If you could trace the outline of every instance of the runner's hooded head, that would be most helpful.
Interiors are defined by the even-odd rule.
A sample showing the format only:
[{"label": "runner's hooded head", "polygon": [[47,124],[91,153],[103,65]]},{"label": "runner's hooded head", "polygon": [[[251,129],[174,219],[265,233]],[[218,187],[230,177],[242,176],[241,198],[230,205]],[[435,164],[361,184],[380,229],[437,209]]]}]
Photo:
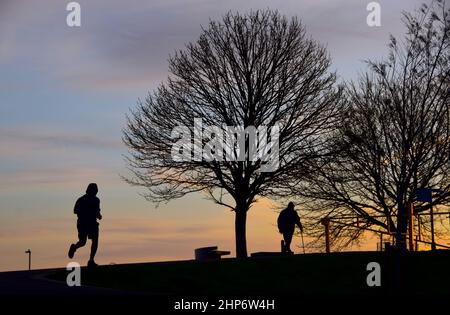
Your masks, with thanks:
[{"label": "runner's hooded head", "polygon": [[98,192],[98,188],[96,183],[90,183],[87,188],[86,190],[86,194],[92,196],[96,196],[96,195]]}]

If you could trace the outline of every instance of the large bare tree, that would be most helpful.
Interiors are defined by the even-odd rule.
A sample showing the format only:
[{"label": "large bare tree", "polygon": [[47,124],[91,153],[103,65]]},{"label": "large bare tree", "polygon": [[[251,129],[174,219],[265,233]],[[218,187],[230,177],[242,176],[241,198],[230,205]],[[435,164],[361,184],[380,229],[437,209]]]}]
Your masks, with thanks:
[{"label": "large bare tree", "polygon": [[[429,6],[424,5],[419,12],[403,14],[407,32],[405,38],[400,43],[392,36],[389,46],[389,56],[383,61],[368,61],[369,71],[356,82],[348,84],[346,94],[349,106],[335,135],[334,150],[340,153],[316,161],[316,170],[296,191],[305,197],[308,209],[315,210],[306,215],[315,222],[322,217],[342,218],[341,223],[332,226],[333,239],[340,245],[347,245],[361,236],[363,230],[355,227],[355,217],[359,218],[359,227],[372,228],[394,234],[398,246],[404,249],[408,222],[407,204],[415,200],[417,188],[434,188],[444,191],[434,199],[433,204],[449,204],[450,196],[450,12],[443,1],[435,1]],[[428,205],[416,203],[415,213],[427,210]]]},{"label": "large bare tree", "polygon": [[[335,124],[339,110],[342,89],[335,86],[336,76],[329,70],[330,60],[325,48],[306,35],[304,28],[297,18],[288,19],[277,12],[267,10],[252,12],[248,14],[227,13],[220,22],[213,21],[205,28],[197,41],[189,44],[169,59],[170,69],[169,78],[134,109],[128,119],[128,124],[124,132],[124,141],[130,149],[128,160],[134,175],[126,180],[130,183],[148,188],[147,199],[153,202],[165,202],[193,192],[203,192],[218,204],[228,207],[235,212],[236,257],[247,257],[246,236],[246,222],[247,212],[259,196],[279,197],[288,194],[298,181],[298,175],[304,173],[305,164],[327,153],[327,136]],[[262,172],[260,168],[264,163],[260,160],[253,160],[249,151],[252,147],[248,142],[240,152],[244,151],[244,160],[237,161],[227,158],[211,160],[194,158],[194,152],[188,151],[190,159],[174,160],[171,153],[175,139],[171,137],[173,129],[178,126],[187,126],[189,135],[194,138],[195,128],[206,129],[194,124],[194,118],[202,119],[204,125],[220,126],[222,132],[227,125],[245,128],[266,126],[270,129],[278,123],[280,133],[277,138],[278,150],[266,150],[267,154],[279,153],[279,165],[270,172]],[[200,143],[192,140],[192,148],[206,147],[217,135],[210,135]],[[209,154],[222,154],[222,149],[211,149]],[[230,151],[237,152],[234,145]]]}]

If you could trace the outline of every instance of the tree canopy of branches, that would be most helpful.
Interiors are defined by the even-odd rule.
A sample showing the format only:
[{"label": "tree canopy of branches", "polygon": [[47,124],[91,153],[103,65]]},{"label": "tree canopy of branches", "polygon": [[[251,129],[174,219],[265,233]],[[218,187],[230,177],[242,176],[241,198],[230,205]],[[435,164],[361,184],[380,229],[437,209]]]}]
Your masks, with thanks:
[{"label": "tree canopy of branches", "polygon": [[[169,59],[170,73],[166,82],[153,92],[130,113],[124,133],[124,141],[130,150],[128,161],[134,174],[126,179],[130,184],[147,187],[146,199],[153,202],[166,202],[193,192],[202,192],[218,204],[231,208],[235,213],[236,257],[247,257],[246,234],[246,222],[247,212],[259,196],[283,197],[287,195],[297,183],[299,174],[304,174],[306,163],[326,154],[328,135],[334,128],[341,103],[342,88],[335,86],[336,76],[329,69],[331,62],[325,48],[307,36],[304,27],[296,18],[288,19],[275,11],[253,11],[246,15],[230,13],[226,14],[221,22],[213,21],[205,28],[197,41],[189,44]],[[245,146],[245,159],[241,161],[227,159],[210,161],[194,159],[174,161],[171,152],[174,141],[170,134],[176,126],[188,126],[190,135],[194,135],[194,118],[201,118],[205,125],[219,126],[268,127],[279,126],[278,148],[279,166],[271,172],[260,172],[261,160],[255,161],[249,158],[249,145]],[[215,137],[211,134],[208,139],[201,141],[203,147]]]},{"label": "tree canopy of branches", "polygon": [[[404,248],[408,222],[407,205],[415,200],[417,188],[435,188],[444,191],[433,199],[433,204],[449,204],[450,198],[450,34],[450,12],[443,1],[435,1],[429,6],[424,5],[420,10],[412,14],[404,13],[404,21],[407,31],[405,38],[401,43],[392,36],[389,45],[389,56],[383,61],[368,61],[369,71],[356,82],[347,85],[346,95],[349,106],[335,135],[334,145],[337,155],[316,160],[316,169],[301,186],[296,190],[305,197],[308,207],[318,211],[310,212],[310,219],[316,220],[320,217],[342,217],[342,225],[333,226],[333,239],[346,246],[361,235],[362,230],[349,227],[357,216],[362,227],[369,227],[395,234],[397,247]],[[415,203],[415,213],[426,210],[426,204]]]}]

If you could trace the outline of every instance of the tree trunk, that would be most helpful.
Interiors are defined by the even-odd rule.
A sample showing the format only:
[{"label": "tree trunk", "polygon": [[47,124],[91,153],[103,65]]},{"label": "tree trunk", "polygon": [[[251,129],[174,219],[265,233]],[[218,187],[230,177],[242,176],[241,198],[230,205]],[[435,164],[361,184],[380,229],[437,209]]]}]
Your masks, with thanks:
[{"label": "tree trunk", "polygon": [[235,230],[236,252],[236,258],[246,258],[247,256],[246,232],[246,227],[247,207],[243,206],[236,206],[235,213]]},{"label": "tree trunk", "polygon": [[403,205],[402,204],[399,208],[397,216],[397,220],[396,239],[396,244],[397,248],[403,251],[406,251],[407,249],[406,235],[407,231],[408,223],[408,217],[407,208]]}]

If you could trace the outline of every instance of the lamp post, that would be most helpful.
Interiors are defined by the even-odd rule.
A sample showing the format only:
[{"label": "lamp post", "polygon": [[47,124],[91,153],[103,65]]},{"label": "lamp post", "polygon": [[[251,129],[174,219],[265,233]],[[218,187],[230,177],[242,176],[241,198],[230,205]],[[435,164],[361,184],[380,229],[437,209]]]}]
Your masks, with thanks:
[{"label": "lamp post", "polygon": [[31,251],[29,248],[28,250],[24,252],[27,254],[28,254],[28,270],[31,270]]}]

